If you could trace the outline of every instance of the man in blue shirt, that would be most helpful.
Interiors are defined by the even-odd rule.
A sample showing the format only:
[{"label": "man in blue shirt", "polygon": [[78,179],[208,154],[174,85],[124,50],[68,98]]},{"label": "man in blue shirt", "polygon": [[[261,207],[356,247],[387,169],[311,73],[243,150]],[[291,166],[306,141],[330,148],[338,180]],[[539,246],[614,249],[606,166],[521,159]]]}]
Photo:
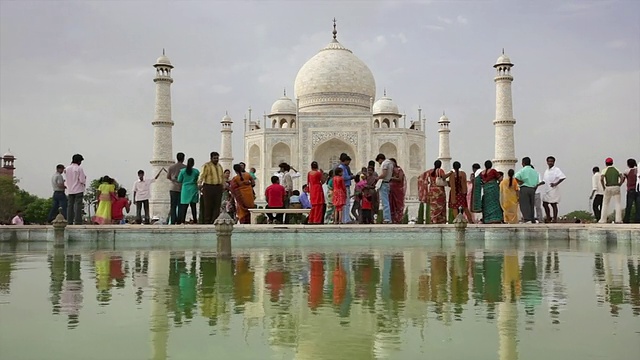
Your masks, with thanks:
[{"label": "man in blue shirt", "polygon": [[311,205],[309,197],[309,189],[307,184],[304,184],[302,188],[303,191],[299,198],[301,204],[303,209],[311,209]]},{"label": "man in blue shirt", "polygon": [[518,171],[514,177],[520,186],[519,204],[525,223],[532,223],[535,217],[534,213],[535,195],[536,189],[542,183],[539,183],[539,174],[531,166],[531,159],[525,156],[522,160],[522,164],[523,168]]},{"label": "man in blue shirt", "polygon": [[343,176],[345,184],[346,190],[346,203],[343,209],[343,213],[342,223],[345,224],[351,223],[350,210],[351,196],[351,192],[350,187],[352,181],[355,177],[351,171],[349,166],[352,159],[345,153],[341,153],[340,158],[341,164],[337,166],[343,169]]}]

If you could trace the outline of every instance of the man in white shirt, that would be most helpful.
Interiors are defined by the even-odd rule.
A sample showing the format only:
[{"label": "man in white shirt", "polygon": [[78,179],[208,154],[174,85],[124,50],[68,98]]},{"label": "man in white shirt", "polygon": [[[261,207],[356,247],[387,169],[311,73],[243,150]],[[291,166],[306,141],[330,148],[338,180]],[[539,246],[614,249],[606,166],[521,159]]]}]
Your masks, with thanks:
[{"label": "man in white shirt", "polygon": [[11,224],[14,225],[24,225],[24,221],[21,209],[16,212],[16,216],[12,218]]},{"label": "man in white shirt", "polygon": [[82,225],[83,199],[84,192],[86,188],[86,176],[81,165],[82,161],[84,160],[83,156],[79,154],[75,154],[72,158],[72,163],[65,169],[66,177],[66,187],[68,198],[67,220],[69,225]]},{"label": "man in white shirt", "polygon": [[381,166],[381,173],[378,177],[378,181],[382,182],[378,191],[379,191],[380,204],[382,205],[383,215],[383,224],[391,224],[391,217],[390,204],[389,193],[390,189],[389,186],[389,182],[392,176],[394,164],[390,160],[386,159],[384,154],[381,153],[377,155],[376,160]]},{"label": "man in white shirt", "polygon": [[144,221],[145,225],[150,223],[149,206],[150,192],[151,184],[155,182],[162,172],[163,170],[166,171],[163,167],[154,178],[147,180],[144,179],[144,173],[143,169],[138,171],[138,180],[134,184],[132,188],[133,196],[133,200],[136,205],[136,222],[141,224],[142,220],[142,208],[144,208],[145,214]]},{"label": "man in white shirt", "polygon": [[[546,159],[547,161],[548,169],[546,169],[543,178],[545,188],[542,195],[543,204],[546,216],[546,222],[551,222],[556,223],[558,215],[558,205],[561,199],[560,191],[558,185],[562,183],[566,178],[563,172],[559,168],[555,166],[556,157],[550,156]],[[553,209],[553,216],[552,218],[549,206]]]},{"label": "man in white shirt", "polygon": [[593,201],[592,207],[596,221],[597,222],[600,220],[601,216],[602,205],[604,193],[604,189],[601,182],[601,176],[599,167],[595,166],[592,170],[593,171],[592,182],[592,191],[589,199]]}]

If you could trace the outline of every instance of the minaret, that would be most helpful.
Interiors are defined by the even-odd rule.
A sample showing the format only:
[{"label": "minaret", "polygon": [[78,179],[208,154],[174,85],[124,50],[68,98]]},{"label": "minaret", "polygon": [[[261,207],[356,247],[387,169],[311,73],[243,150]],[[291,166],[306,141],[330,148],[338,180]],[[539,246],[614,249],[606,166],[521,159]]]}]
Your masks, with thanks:
[{"label": "minaret", "polygon": [[233,174],[232,167],[233,163],[232,146],[232,119],[226,112],[221,121],[221,152],[219,162],[223,169],[230,170]]},{"label": "minaret", "polygon": [[10,149],[8,152],[3,155],[1,159],[2,161],[2,165],[0,168],[0,176],[9,176],[13,178],[15,169],[14,162],[16,159],[12,153],[11,155]]},{"label": "minaret", "polygon": [[504,49],[502,54],[498,59],[494,67],[498,71],[494,79],[496,86],[496,116],[493,122],[495,129],[495,156],[493,161],[494,167],[497,171],[501,171],[506,174],[509,169],[515,168],[517,161],[515,156],[514,135],[514,126],[516,122],[513,116],[511,86],[513,79],[511,75],[510,70],[513,65],[508,56],[504,55]]},{"label": "minaret", "polygon": [[439,155],[438,159],[442,162],[442,169],[448,172],[451,168],[451,160],[449,140],[449,132],[450,134],[449,124],[450,122],[443,111],[443,114],[438,121],[439,127],[438,134],[439,132]]},{"label": "minaret", "polygon": [[[152,124],[154,128],[153,158],[150,162],[153,171],[145,176],[152,179],[163,168],[167,168],[173,164],[172,135],[172,128],[174,124],[171,114],[171,98],[170,87],[173,82],[171,75],[171,71],[173,67],[170,61],[165,55],[163,49],[163,55],[159,57],[154,65],[156,72],[154,80],[156,87],[155,114]],[[170,183],[162,174],[151,187],[150,212],[152,216],[158,216],[162,219],[168,215],[170,203],[169,195]]]}]

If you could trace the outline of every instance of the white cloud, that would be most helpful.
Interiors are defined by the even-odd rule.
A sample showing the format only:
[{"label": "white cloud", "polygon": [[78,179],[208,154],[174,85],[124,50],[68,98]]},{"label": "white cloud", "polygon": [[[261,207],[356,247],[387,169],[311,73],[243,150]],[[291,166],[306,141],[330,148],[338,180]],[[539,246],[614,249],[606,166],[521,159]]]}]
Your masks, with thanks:
[{"label": "white cloud", "polygon": [[462,15],[458,15],[456,19],[456,21],[460,24],[466,25],[468,22],[468,18],[467,18]]},{"label": "white cloud", "polygon": [[446,24],[452,24],[453,22],[453,20],[449,18],[439,16],[437,17],[438,21],[439,21]]},{"label": "white cloud", "polygon": [[626,48],[627,46],[627,42],[624,40],[619,39],[617,40],[613,40],[607,43],[607,47],[617,49]]},{"label": "white cloud", "polygon": [[443,26],[435,25],[424,25],[424,29],[425,28],[432,31],[444,31],[445,28]]}]

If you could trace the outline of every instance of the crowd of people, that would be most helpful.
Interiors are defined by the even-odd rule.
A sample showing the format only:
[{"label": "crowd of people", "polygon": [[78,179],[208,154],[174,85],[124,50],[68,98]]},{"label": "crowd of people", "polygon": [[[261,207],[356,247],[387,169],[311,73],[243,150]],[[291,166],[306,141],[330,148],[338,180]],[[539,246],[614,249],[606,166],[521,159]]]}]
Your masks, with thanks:
[{"label": "crowd of people", "polygon": [[[452,171],[444,171],[441,160],[436,160],[433,167],[420,175],[418,179],[419,202],[428,204],[428,216],[431,224],[446,224],[450,208],[455,217],[461,211],[469,222],[491,224],[510,223],[558,222],[558,205],[561,199],[560,185],[567,179],[552,155],[546,158],[547,167],[542,175],[532,166],[530,157],[523,157],[521,170],[509,169],[506,174],[495,170],[490,160],[485,161],[484,168],[474,163],[468,176],[462,169],[459,161],[454,162]],[[354,174],[350,167],[351,159],[347,153],[341,153],[339,164],[326,172],[321,169],[316,161],[312,162],[301,192],[294,188],[294,179],[301,178],[301,174],[287,163],[281,163],[264,193],[267,209],[309,209],[309,215],[306,219],[296,216],[289,217],[308,224],[340,224],[363,223],[401,224],[404,220],[407,183],[404,171],[393,157],[388,159],[382,153]],[[211,152],[209,161],[197,170],[193,157],[185,160],[185,153],[177,153],[176,163],[167,168],[163,168],[152,178],[146,178],[143,170],[138,171],[138,177],[131,189],[133,202],[129,200],[127,190],[106,174],[100,180],[95,194],[96,211],[90,222],[94,224],[123,224],[132,204],[136,205],[135,222],[148,224],[153,220],[149,212],[152,185],[164,172],[170,183],[170,210],[165,222],[169,224],[199,223],[198,206],[200,207],[200,222],[211,225],[223,210],[241,224],[251,223],[250,209],[256,208],[256,169],[252,168],[247,171],[244,163],[233,164],[233,173],[220,165],[218,152]],[[596,221],[607,222],[607,215],[613,206],[615,223],[640,222],[640,177],[635,159],[628,159],[626,171],[621,172],[613,164],[613,159],[607,158],[602,173],[598,167],[593,168],[591,200]],[[53,203],[49,216],[51,222],[61,207],[69,224],[83,224],[84,195],[87,185],[86,176],[81,165],[84,159],[82,155],[74,154],[70,166],[58,165],[51,181],[53,189]],[[283,223],[283,212],[266,213],[268,223]],[[627,203],[623,218],[621,199],[621,186],[626,183]],[[20,210],[11,222],[16,225],[25,224]],[[631,216],[634,205],[636,209],[633,220]],[[190,208],[190,220],[186,219]],[[375,169],[379,165],[380,175]]]}]

